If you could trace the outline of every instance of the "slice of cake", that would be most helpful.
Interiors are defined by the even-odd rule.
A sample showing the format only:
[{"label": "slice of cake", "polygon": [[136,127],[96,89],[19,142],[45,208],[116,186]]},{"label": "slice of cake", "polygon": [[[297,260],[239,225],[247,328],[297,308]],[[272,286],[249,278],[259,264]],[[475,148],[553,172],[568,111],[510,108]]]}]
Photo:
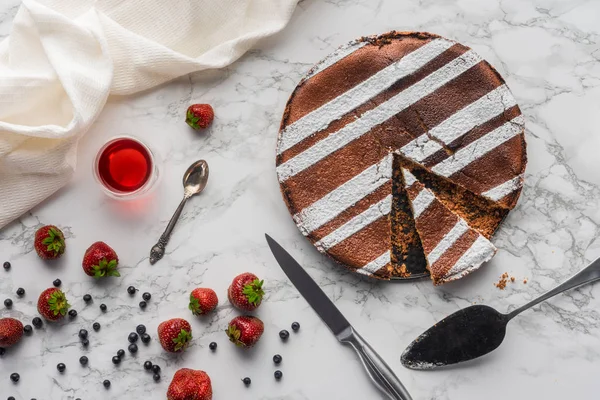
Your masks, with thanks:
[{"label": "slice of cake", "polygon": [[496,248],[488,239],[468,225],[465,220],[452,212],[441,203],[430,190],[417,180],[411,172],[403,168],[402,170],[405,187],[410,201],[415,224],[423,249],[432,280],[437,285],[458,279],[477,269],[485,262],[489,261],[495,254]]}]

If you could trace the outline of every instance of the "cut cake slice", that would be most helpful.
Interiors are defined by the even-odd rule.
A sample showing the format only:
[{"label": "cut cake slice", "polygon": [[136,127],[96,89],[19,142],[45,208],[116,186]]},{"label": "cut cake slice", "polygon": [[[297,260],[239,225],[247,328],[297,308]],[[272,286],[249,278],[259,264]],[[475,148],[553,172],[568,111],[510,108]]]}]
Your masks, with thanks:
[{"label": "cut cake slice", "polygon": [[437,285],[459,279],[480,267],[483,263],[488,261],[493,257],[497,250],[493,244],[479,232],[469,226],[465,220],[454,213],[438,200],[431,190],[427,189],[408,169],[402,168],[402,173],[405,186],[411,206],[416,229],[420,239],[433,283]]}]

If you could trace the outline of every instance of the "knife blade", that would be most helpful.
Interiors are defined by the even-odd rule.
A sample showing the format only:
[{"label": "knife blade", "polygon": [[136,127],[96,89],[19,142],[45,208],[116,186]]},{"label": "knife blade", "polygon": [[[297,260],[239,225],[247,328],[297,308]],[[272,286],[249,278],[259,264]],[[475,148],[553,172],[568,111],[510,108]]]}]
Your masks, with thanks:
[{"label": "knife blade", "polygon": [[375,351],[356,331],[333,303],[310,276],[290,254],[272,238],[267,233],[265,235],[267,242],[276,260],[284,272],[313,309],[326,324],[332,332],[341,343],[350,345],[357,353],[370,378],[380,390],[393,400],[412,400],[411,396],[391,369]]}]

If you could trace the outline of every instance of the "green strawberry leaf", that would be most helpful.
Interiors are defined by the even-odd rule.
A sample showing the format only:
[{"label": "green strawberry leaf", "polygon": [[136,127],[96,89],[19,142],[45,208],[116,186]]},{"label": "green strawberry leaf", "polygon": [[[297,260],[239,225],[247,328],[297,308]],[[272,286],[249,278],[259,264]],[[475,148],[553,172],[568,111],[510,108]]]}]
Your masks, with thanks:
[{"label": "green strawberry leaf", "polygon": [[200,304],[197,298],[196,298],[191,295],[190,296],[190,302],[188,307],[192,312],[193,315],[199,315],[203,314]]},{"label": "green strawberry leaf", "polygon": [[256,279],[250,283],[244,286],[242,292],[246,297],[249,303],[255,306],[259,305],[265,293],[262,288],[264,281]]},{"label": "green strawberry leaf", "polygon": [[241,333],[240,329],[239,329],[234,325],[229,325],[228,329],[226,331],[227,336],[228,336],[230,341],[240,347],[244,347],[245,345],[241,340],[240,342]]},{"label": "green strawberry leaf", "polygon": [[175,343],[175,347],[174,350],[176,351],[180,351],[186,349],[189,344],[192,338],[192,336],[191,332],[184,330],[186,329],[181,329],[177,337],[173,339],[173,343]]},{"label": "green strawberry leaf", "polygon": [[58,290],[51,294],[47,301],[49,306],[50,311],[52,311],[55,316],[59,315],[65,316],[67,313],[70,306],[63,292]]},{"label": "green strawberry leaf", "polygon": [[92,269],[94,272],[94,277],[97,278],[105,277],[107,276],[120,277],[120,273],[117,270],[118,261],[114,259],[107,261],[105,257],[99,261],[98,265],[92,265]]}]

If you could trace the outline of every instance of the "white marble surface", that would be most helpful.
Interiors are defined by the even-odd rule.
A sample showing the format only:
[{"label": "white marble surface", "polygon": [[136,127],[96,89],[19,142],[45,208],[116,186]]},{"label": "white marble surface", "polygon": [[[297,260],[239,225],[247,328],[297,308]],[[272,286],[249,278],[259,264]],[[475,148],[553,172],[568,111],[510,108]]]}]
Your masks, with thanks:
[{"label": "white marble surface", "polygon": [[[274,261],[262,236],[268,231],[297,257],[357,328],[386,359],[416,399],[597,399],[600,388],[600,285],[584,287],[537,307],[512,322],[503,347],[486,357],[445,371],[413,372],[400,366],[399,355],[413,338],[446,315],[475,302],[509,310],[548,289],[600,255],[600,134],[600,24],[599,0],[303,0],[287,29],[224,70],[188,76],[138,96],[112,99],[80,146],[78,174],[68,187],[0,232],[0,261],[10,260],[14,266],[8,273],[0,269],[0,295],[16,300],[12,310],[0,309],[0,315],[17,317],[29,323],[36,314],[36,296],[58,276],[79,315],[75,321],[38,330],[0,358],[0,399],[12,395],[19,399],[163,399],[173,371],[183,366],[207,370],[213,381],[214,399],[337,399],[382,398],[369,382],[352,351],[337,344],[332,335],[289,282]],[[367,281],[330,264],[299,234],[280,197],[274,171],[274,145],[280,117],[289,94],[305,70],[336,47],[357,36],[393,30],[427,30],[456,39],[474,48],[503,73],[526,115],[529,162],[522,199],[494,239],[500,253],[485,268],[458,283],[435,288],[427,281],[398,284]],[[160,150],[164,161],[160,188],[147,200],[127,204],[114,202],[102,194],[92,178],[91,161],[100,144],[120,132],[138,135]],[[243,353],[228,343],[222,329],[235,313],[226,301],[225,289],[233,276],[248,269],[266,279],[267,297],[257,314],[265,321],[266,333],[257,348]],[[211,181],[205,193],[189,202],[162,262],[151,267],[146,256],[181,198],[180,177],[189,163],[203,157],[211,164]],[[81,273],[80,262],[86,246],[101,239],[115,247],[121,257],[122,277],[98,284]],[[195,341],[187,353],[173,357],[162,352],[154,333],[159,322],[170,317],[185,317],[192,321]],[[57,223],[68,236],[68,251],[58,263],[44,265],[32,250],[32,234],[41,223]],[[214,287],[221,299],[217,314],[205,320],[192,318],[186,308],[189,290],[197,286]],[[216,121],[208,132],[194,133],[183,123],[185,107],[192,102],[210,102],[216,110]],[[139,323],[145,323],[153,335],[153,342],[115,368],[110,356],[127,345],[126,336]],[[0,4],[0,38],[7,35],[19,0],[3,0]],[[131,284],[154,295],[146,312],[136,307],[141,297],[130,298],[124,289]],[[148,358],[162,365],[162,381],[156,384],[140,365]],[[284,345],[276,333],[296,319],[303,328]],[[502,292],[492,285],[505,270],[519,280]],[[274,353],[282,353],[284,380],[275,382],[271,358]],[[83,326],[90,330],[90,350],[81,349],[76,333]],[[94,295],[94,304],[86,307],[81,298],[86,291]],[[82,368],[77,360],[83,353],[90,358],[89,368]],[[10,372],[19,372],[22,380],[15,386],[9,380]],[[13,295],[20,285],[28,291],[22,300]],[[253,386],[245,388],[239,378],[251,376]],[[215,354],[207,348],[211,340],[220,343]],[[67,372],[58,374],[56,363],[67,363]],[[103,324],[100,333],[90,329],[94,320]],[[98,305],[106,302],[110,312],[101,315]],[[113,382],[108,392],[100,383],[107,378]]]}]

